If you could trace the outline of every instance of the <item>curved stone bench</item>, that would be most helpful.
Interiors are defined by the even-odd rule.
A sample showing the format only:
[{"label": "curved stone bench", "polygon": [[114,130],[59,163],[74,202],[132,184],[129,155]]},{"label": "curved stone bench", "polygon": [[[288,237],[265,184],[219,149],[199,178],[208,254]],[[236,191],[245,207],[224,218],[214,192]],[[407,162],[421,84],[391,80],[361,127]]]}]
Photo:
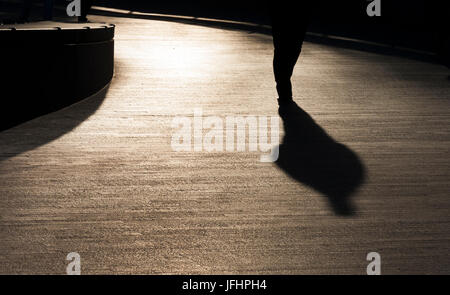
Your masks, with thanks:
[{"label": "curved stone bench", "polygon": [[1,119],[0,130],[6,129],[41,115],[58,110],[95,93],[104,87],[112,79],[114,67],[114,25],[109,24],[93,23],[81,24],[73,23],[38,22],[26,24],[0,26],[0,110]]}]

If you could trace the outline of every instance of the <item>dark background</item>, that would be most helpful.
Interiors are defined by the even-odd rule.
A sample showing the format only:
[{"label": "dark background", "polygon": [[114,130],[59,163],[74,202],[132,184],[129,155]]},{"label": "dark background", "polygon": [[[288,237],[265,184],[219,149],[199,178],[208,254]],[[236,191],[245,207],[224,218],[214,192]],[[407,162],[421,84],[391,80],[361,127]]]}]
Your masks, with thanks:
[{"label": "dark background", "polygon": [[[364,0],[343,0],[339,1],[325,0],[314,0],[315,9],[309,31],[384,43],[399,46],[403,46],[426,51],[436,52],[444,35],[448,35],[449,7],[447,1],[431,0],[381,0],[382,6],[382,17],[369,17],[366,13],[366,7],[372,1]],[[255,22],[269,25],[269,10],[273,2],[282,5],[282,1],[231,0],[227,1],[220,0],[214,1],[197,0],[193,1],[171,0],[166,1],[118,0],[97,0],[94,5],[165,14],[174,14]]]},{"label": "dark background", "polygon": [[[339,36],[381,43],[393,46],[410,48],[431,53],[438,53],[442,58],[449,50],[449,8],[448,1],[440,0],[381,0],[382,8],[382,17],[369,17],[366,13],[366,7],[372,0],[343,0],[339,1],[325,0],[312,0],[315,8],[309,30],[316,33]],[[214,18],[252,22],[262,24],[270,24],[269,13],[271,4],[282,5],[284,0],[275,1],[265,0],[261,1],[253,0],[218,0],[214,1],[198,0],[191,1],[175,0],[156,1],[130,0],[95,0],[93,5],[145,12]],[[0,21],[4,23],[13,23],[19,20],[22,0],[0,0]],[[65,0],[55,0],[55,6],[54,13],[55,17],[65,17],[65,6],[70,2]],[[30,20],[39,20],[42,16],[42,1],[34,0],[35,5]]]}]

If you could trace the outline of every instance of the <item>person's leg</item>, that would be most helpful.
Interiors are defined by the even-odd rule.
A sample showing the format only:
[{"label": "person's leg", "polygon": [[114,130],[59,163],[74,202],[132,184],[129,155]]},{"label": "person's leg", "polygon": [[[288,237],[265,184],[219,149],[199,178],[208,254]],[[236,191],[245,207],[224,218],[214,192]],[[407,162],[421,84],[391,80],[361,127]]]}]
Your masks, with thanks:
[{"label": "person's leg", "polygon": [[79,22],[86,22],[88,21],[87,16],[92,5],[93,0],[81,0],[81,15],[78,19]]},{"label": "person's leg", "polygon": [[292,6],[289,5],[278,7],[272,10],[272,31],[274,47],[274,52],[273,67],[276,84],[276,86],[280,101],[288,101],[292,100],[292,92],[291,77],[298,58],[301,52],[303,41],[305,37],[308,21],[308,16],[307,11],[302,11],[297,14],[294,11]]},{"label": "person's leg", "polygon": [[276,33],[274,36],[274,52],[273,67],[276,84],[276,88],[280,99],[292,99],[292,92],[291,77],[296,63],[301,52],[305,31],[291,33],[287,30],[281,30],[281,32]]}]

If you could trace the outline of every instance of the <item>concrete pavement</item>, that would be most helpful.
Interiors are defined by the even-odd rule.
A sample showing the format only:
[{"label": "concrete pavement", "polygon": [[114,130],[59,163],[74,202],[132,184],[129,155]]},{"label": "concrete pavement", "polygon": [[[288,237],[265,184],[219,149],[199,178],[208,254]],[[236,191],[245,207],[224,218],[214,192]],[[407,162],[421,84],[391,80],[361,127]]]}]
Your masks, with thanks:
[{"label": "concrete pavement", "polygon": [[322,193],[290,177],[274,163],[261,163],[256,152],[175,152],[171,147],[172,121],[175,116],[192,116],[194,108],[201,108],[205,116],[247,115],[278,116],[272,69],[272,43],[270,36],[253,32],[152,20],[95,16],[91,21],[116,23],[115,75],[108,89],[97,95],[65,109],[36,119],[0,133],[0,273],[42,273],[65,274],[68,252],[80,253],[83,274],[366,274],[366,254],[375,250],[382,256],[382,274],[444,274],[450,271],[449,127],[450,119],[448,70],[443,66],[402,58],[306,42],[293,79],[295,100],[333,139],[357,154],[366,170],[365,181],[351,197],[356,214],[345,217],[336,214]]}]

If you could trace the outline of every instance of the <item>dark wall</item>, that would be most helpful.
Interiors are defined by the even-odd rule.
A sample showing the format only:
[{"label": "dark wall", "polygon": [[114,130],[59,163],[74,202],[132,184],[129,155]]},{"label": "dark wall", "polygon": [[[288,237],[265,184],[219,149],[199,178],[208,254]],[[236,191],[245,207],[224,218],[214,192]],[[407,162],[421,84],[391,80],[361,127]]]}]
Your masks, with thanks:
[{"label": "dark wall", "polygon": [[[365,9],[372,0],[311,0],[315,8],[310,30],[317,32],[343,36],[407,47],[426,51],[437,52],[442,44],[448,42],[449,12],[448,1],[440,0],[381,0],[382,10],[382,17],[368,17]],[[248,21],[260,23],[269,23],[270,5],[282,5],[284,0],[273,1],[269,0],[232,0],[226,1],[220,0],[212,1],[198,0],[190,1],[176,0],[154,1],[130,0],[96,0],[94,5],[149,12],[174,14]],[[296,0],[300,2],[305,0]]]}]

